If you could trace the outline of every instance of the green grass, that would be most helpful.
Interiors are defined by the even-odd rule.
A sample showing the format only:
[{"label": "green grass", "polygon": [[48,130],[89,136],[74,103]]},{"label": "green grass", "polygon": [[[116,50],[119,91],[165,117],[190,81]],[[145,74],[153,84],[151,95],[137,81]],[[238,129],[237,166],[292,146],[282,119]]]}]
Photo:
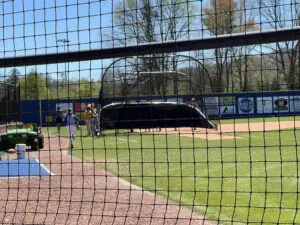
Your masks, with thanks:
[{"label": "green grass", "polygon": [[300,116],[281,116],[279,117],[265,117],[249,118],[245,118],[227,119],[221,119],[223,120],[217,122],[220,122],[221,124],[225,124],[242,123],[246,123],[251,122],[249,123],[262,122],[272,122],[285,121],[289,121],[300,120]]},{"label": "green grass", "polygon": [[[106,136],[93,139],[89,137],[77,138],[72,154],[77,157],[90,161],[97,161],[99,167],[103,167],[112,173],[145,189],[156,193],[195,210],[210,219],[219,219],[221,224],[244,224],[248,222],[254,224],[277,224],[300,223],[300,213],[294,209],[300,207],[299,181],[297,178],[300,173],[300,165],[298,161],[300,153],[296,146],[296,142],[300,136],[300,131],[288,130],[269,132],[237,133],[236,135],[243,138],[234,140],[212,141],[206,141],[201,139],[177,136],[128,134],[122,131],[117,135],[107,131]],[[85,128],[81,128],[82,134],[85,134]],[[49,128],[50,133],[56,128]],[[66,134],[65,127],[61,133]]]}]

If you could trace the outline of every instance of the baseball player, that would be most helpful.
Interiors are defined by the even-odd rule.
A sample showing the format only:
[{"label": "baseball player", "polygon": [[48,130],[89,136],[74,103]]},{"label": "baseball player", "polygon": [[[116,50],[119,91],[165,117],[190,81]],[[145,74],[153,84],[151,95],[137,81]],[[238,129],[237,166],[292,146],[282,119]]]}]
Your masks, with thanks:
[{"label": "baseball player", "polygon": [[93,112],[92,127],[93,133],[98,136],[100,132],[100,127],[99,129],[100,124],[100,120],[99,115],[97,108],[94,108]]},{"label": "baseball player", "polygon": [[[192,98],[191,99],[191,100],[189,104],[194,108],[198,108],[199,106],[194,97]],[[196,130],[196,127],[195,127],[192,129]]]},{"label": "baseball player", "polygon": [[93,116],[94,112],[92,108],[91,104],[88,104],[86,108],[85,115],[84,113],[84,118],[86,123],[87,129],[87,136],[93,135]]},{"label": "baseball player", "polygon": [[76,138],[77,129],[79,121],[79,119],[76,114],[73,113],[71,108],[69,108],[66,116],[64,122],[66,124],[67,130],[71,143],[71,148],[73,148],[74,142],[75,136]]},{"label": "baseball player", "polygon": [[63,114],[60,108],[61,107],[57,107],[57,110],[55,115],[55,119],[58,132],[59,133],[60,133],[60,129],[63,122]]},{"label": "baseball player", "polygon": [[195,99],[196,98],[191,98],[190,105],[195,108],[198,108],[199,106]]}]

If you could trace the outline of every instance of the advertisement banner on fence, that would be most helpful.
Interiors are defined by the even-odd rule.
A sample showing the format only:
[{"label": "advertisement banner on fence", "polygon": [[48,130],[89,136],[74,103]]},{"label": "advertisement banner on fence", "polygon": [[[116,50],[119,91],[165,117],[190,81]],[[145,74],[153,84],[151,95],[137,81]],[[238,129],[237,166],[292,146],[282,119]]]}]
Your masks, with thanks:
[{"label": "advertisement banner on fence", "polygon": [[73,103],[56,103],[56,110],[59,106],[61,108],[59,109],[63,112],[67,112],[67,111],[70,107],[73,111]]},{"label": "advertisement banner on fence", "polygon": [[241,114],[254,114],[254,98],[252,97],[241,97],[243,98],[238,98],[238,113]]},{"label": "advertisement banner on fence", "polygon": [[85,102],[79,103],[80,102],[76,103],[75,103],[74,107],[75,112],[79,118],[79,120],[83,121],[84,119],[84,113],[86,109],[87,105],[90,105],[88,104],[92,105],[92,103],[90,102]]},{"label": "advertisement banner on fence", "polygon": [[183,103],[183,98],[169,98],[168,97],[167,102],[169,102],[182,103]]},{"label": "advertisement banner on fence", "polygon": [[[70,107],[73,111],[73,103],[56,103],[56,107],[55,111],[59,106],[63,114],[63,118],[64,117],[67,115],[67,111]],[[49,120],[49,118],[46,119]]]},{"label": "advertisement banner on fence", "polygon": [[274,112],[289,112],[289,97],[287,96],[275,96],[277,97],[273,97],[273,108]]},{"label": "advertisement banner on fence", "polygon": [[236,114],[236,109],[235,105],[223,105],[225,106],[220,106],[220,111],[221,115],[229,115]]},{"label": "advertisement banner on fence", "polygon": [[138,100],[133,100],[129,102],[133,102],[146,103],[149,102],[170,102],[179,103],[183,103],[183,98],[168,98],[166,99],[160,98],[156,99],[141,99],[137,101]]},{"label": "advertisement banner on fence", "polygon": [[88,103],[83,102],[81,103],[75,103],[74,108],[75,112],[84,112],[86,110],[86,106],[89,104],[92,104],[90,102]]},{"label": "advertisement banner on fence", "polygon": [[273,98],[271,97],[257,97],[257,113],[262,113],[260,114],[269,113],[273,113]]},{"label": "advertisement banner on fence", "polygon": [[300,112],[300,96],[290,96],[289,99],[290,112]]},{"label": "advertisement banner on fence", "polygon": [[204,97],[203,100],[203,104],[204,102],[203,106],[204,114],[208,116],[218,116],[220,114],[219,109],[219,98],[217,97]]}]

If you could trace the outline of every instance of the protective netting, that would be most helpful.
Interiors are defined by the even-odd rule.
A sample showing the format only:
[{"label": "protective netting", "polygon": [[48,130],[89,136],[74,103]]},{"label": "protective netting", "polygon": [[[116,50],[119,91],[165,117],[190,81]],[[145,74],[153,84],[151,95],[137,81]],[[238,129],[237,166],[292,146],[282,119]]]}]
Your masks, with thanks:
[{"label": "protective netting", "polygon": [[296,0],[121,0],[114,1],[90,0],[0,0],[0,220],[1,224],[190,224],[299,224],[299,172],[300,50],[299,46],[300,32],[300,2]]},{"label": "protective netting", "polygon": [[175,55],[128,57],[119,59],[111,63],[104,72],[102,77],[100,99],[104,104],[108,102],[119,101],[125,101],[129,99],[131,100],[140,101],[142,97],[148,97],[151,102],[155,97],[159,99],[162,98],[181,96],[202,96],[209,93],[214,93],[212,81],[209,73],[202,63],[196,59],[187,55]]},{"label": "protective netting", "polygon": [[5,83],[7,82],[3,83],[0,83],[0,125],[5,124],[10,121],[19,121],[20,111],[20,99],[19,86],[16,84]]}]

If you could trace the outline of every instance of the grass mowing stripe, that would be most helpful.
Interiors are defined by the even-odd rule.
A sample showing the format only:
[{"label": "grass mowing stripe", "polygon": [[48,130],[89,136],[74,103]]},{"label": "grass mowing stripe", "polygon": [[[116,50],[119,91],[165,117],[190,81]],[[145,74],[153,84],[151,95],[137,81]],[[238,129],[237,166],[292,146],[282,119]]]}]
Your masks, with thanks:
[{"label": "grass mowing stripe", "polygon": [[295,121],[300,120],[300,116],[286,116],[280,115],[280,117],[262,117],[244,118],[227,119],[223,119],[216,122],[218,122],[222,124],[232,124],[237,123],[235,124],[242,123],[255,123],[260,122],[262,123],[267,122],[271,122],[288,121]]},{"label": "grass mowing stripe", "polygon": [[[249,138],[247,139],[255,138],[261,140],[266,139],[270,139],[274,140],[274,136],[276,136],[279,141],[279,139],[284,140],[291,140],[295,141],[297,137],[295,136],[294,138],[286,137],[279,136],[279,131],[273,131],[269,133],[268,136],[262,137],[261,133],[263,133],[263,132],[255,132],[251,133],[245,132],[236,132],[236,137]],[[285,132],[289,131],[291,132],[295,132],[291,130],[284,130]],[[283,131],[282,129],[281,133]]]},{"label": "grass mowing stripe", "polygon": [[[295,135],[293,130],[281,131],[281,147],[279,147],[279,132],[258,132],[247,134],[235,133],[236,136],[242,135],[246,137],[236,139],[236,146],[234,140],[222,140],[222,147],[219,141],[208,141],[200,139],[194,139],[187,137],[181,137],[181,148],[179,144],[179,136],[167,135],[167,143],[165,135],[143,135],[139,136],[133,135],[124,138],[124,134],[117,135],[119,150],[109,148],[116,146],[116,138],[112,135],[93,139],[82,136],[85,149],[72,152],[76,157],[90,158],[94,153],[97,160],[103,161],[106,155],[108,160],[106,164],[108,170],[112,173],[134,183],[135,185],[142,186],[146,190],[159,190],[156,194],[167,196],[177,203],[181,198],[181,204],[190,208],[195,197],[195,210],[202,214],[207,210],[206,217],[212,219],[217,219],[221,197],[222,197],[220,218],[220,223],[225,224],[230,221],[246,221],[248,213],[250,223],[257,224],[263,220],[266,224],[277,223],[277,217],[281,214],[279,223],[300,223],[300,214],[297,210],[300,204],[296,205],[297,187],[297,168],[298,162],[296,156],[297,147],[291,145],[291,141]],[[105,137],[107,149],[97,150],[92,149],[92,142],[97,146],[102,146]],[[75,147],[81,148],[79,137],[75,142]],[[148,150],[142,151],[132,150],[141,147]],[[296,137],[300,136],[300,131],[296,130]],[[295,221],[289,216],[296,214]],[[252,164],[252,169],[250,178],[250,164]],[[250,192],[251,196],[250,209],[249,206]],[[250,190],[250,180],[253,184]],[[206,160],[210,164],[207,168]],[[181,181],[183,185],[181,190],[180,185]],[[153,163],[144,163],[143,161],[151,162]],[[205,177],[209,173],[210,178]],[[235,214],[232,213],[235,206]],[[250,143],[252,147],[249,152]],[[169,176],[178,176],[173,178]],[[221,185],[223,182],[223,191]],[[263,205],[266,200],[266,206]],[[167,164],[167,156],[169,161]],[[242,224],[238,222],[234,224]]]}]

